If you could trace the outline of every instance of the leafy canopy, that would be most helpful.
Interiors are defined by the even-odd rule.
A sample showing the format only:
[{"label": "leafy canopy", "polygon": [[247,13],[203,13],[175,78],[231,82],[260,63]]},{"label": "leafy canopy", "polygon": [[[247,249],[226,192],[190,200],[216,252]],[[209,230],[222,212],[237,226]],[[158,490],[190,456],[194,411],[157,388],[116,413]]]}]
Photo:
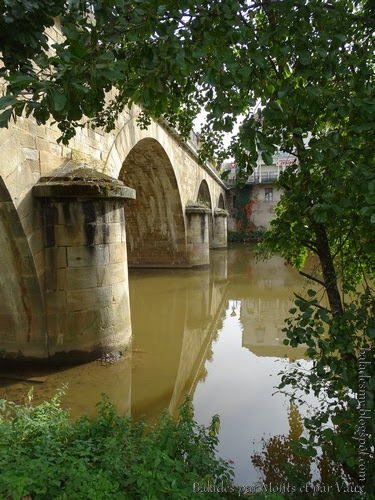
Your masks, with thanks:
[{"label": "leafy canopy", "polygon": [[[345,138],[354,138],[353,148],[361,147],[361,135],[371,133],[374,124],[373,77],[373,27],[375,14],[373,2],[338,0],[323,2],[316,0],[294,0],[254,2],[228,0],[192,1],[125,0],[109,1],[54,1],[9,0],[0,2],[0,49],[4,66],[1,71],[8,83],[7,94],[1,101],[1,124],[6,125],[13,111],[19,115],[24,111],[33,114],[40,124],[52,117],[59,123],[65,142],[69,139],[82,118],[88,118],[95,124],[112,128],[117,115],[124,107],[134,102],[142,105],[146,118],[164,116],[184,134],[191,127],[194,117],[204,108],[208,114],[204,133],[206,147],[211,155],[213,146],[219,144],[223,133],[232,131],[235,121],[243,120],[242,128],[232,151],[243,168],[251,168],[257,159],[256,147],[262,150],[264,161],[269,162],[276,146],[292,151],[308,131],[314,139],[311,159],[320,162],[322,154],[330,162],[335,161]],[[65,38],[53,44],[50,51],[44,33],[55,19]],[[254,117],[251,110],[259,99],[264,108]]]}]

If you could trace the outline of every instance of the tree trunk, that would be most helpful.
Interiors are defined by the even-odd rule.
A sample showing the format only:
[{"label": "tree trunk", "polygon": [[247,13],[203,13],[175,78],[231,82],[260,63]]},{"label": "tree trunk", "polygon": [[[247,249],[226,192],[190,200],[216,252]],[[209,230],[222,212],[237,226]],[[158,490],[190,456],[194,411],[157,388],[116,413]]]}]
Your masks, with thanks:
[{"label": "tree trunk", "polygon": [[333,317],[338,317],[343,315],[343,309],[341,297],[339,291],[336,272],[333,261],[332,255],[330,249],[327,234],[324,225],[316,222],[313,227],[316,237],[316,245],[318,254],[322,268],[323,278],[327,292],[329,302]]}]

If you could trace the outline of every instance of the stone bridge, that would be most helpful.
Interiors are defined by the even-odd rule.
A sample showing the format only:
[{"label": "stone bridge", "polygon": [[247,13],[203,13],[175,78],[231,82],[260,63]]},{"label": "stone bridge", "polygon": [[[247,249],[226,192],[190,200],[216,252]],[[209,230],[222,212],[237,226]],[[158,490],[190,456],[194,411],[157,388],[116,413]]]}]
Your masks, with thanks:
[{"label": "stone bridge", "polygon": [[122,351],[127,348],[131,340],[131,327],[128,282],[128,266],[147,267],[188,267],[208,265],[210,248],[226,247],[226,187],[212,167],[199,164],[194,143],[184,143],[166,124],[153,122],[147,130],[140,130],[136,120],[139,109],[133,108],[121,116],[111,134],[88,126],[78,130],[68,147],[58,144],[59,131],[55,125],[39,126],[31,119],[20,118],[7,129],[0,130],[1,157],[0,162],[0,358],[14,360],[43,360],[55,363],[75,363]]}]

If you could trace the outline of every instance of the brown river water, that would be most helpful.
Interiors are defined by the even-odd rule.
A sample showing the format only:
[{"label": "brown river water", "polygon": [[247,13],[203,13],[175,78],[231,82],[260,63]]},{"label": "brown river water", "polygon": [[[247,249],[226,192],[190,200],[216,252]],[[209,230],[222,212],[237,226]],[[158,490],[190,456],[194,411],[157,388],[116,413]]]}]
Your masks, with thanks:
[{"label": "brown river water", "polygon": [[265,262],[255,260],[250,246],[236,246],[225,250],[212,250],[210,268],[194,270],[130,270],[130,291],[133,339],[133,349],[119,362],[112,364],[96,362],[74,367],[56,369],[46,368],[0,369],[0,397],[19,402],[23,400],[29,389],[33,386],[35,403],[51,397],[63,384],[67,384],[66,394],[62,397],[62,406],[70,408],[73,418],[86,414],[95,415],[95,405],[105,392],[121,412],[130,412],[135,416],[145,415],[152,421],[166,408],[175,415],[188,393],[192,397],[197,423],[208,424],[212,415],[219,414],[221,421],[219,455],[234,462],[237,484],[248,485],[261,479],[260,472],[251,464],[250,455],[262,449],[262,439],[290,432],[288,417],[290,403],[284,395],[275,394],[275,387],[280,379],[279,371],[299,358],[303,365],[303,348],[293,349],[283,346],[284,334],[280,331],[292,305],[293,292],[302,292],[303,281],[296,271],[285,265],[281,259],[273,258]]}]

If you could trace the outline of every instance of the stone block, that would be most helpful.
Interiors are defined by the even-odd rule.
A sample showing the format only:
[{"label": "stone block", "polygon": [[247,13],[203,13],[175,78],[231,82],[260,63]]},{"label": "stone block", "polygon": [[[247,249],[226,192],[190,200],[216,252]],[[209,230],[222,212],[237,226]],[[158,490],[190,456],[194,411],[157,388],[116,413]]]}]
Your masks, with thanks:
[{"label": "stone block", "polygon": [[[36,146],[39,152],[41,151],[48,152],[49,152],[49,144],[50,144],[47,140],[43,138],[37,137],[36,140]],[[39,161],[39,156],[38,159]]]},{"label": "stone block", "polygon": [[30,160],[39,164],[39,153],[38,149],[27,147],[23,147],[21,150],[25,160]]},{"label": "stone block", "polygon": [[55,232],[56,246],[61,246],[72,247],[76,246],[78,247],[85,246],[87,242],[87,236],[81,225],[61,225],[63,224],[55,226]]},{"label": "stone block", "polygon": [[44,251],[42,250],[35,254],[34,259],[36,271],[38,275],[41,275],[43,273],[44,269]]},{"label": "stone block", "polygon": [[45,248],[45,262],[46,268],[53,268],[51,269],[63,268],[67,266],[67,251],[65,247],[54,247],[50,248]]},{"label": "stone block", "polygon": [[109,247],[106,245],[94,245],[91,247],[82,246],[74,247],[68,247],[67,251],[68,267],[103,266],[109,264]]},{"label": "stone block", "polygon": [[98,286],[97,275],[97,267],[84,267],[82,268],[70,268],[66,270],[66,286],[68,290],[83,290],[89,288],[95,288]]},{"label": "stone block", "polygon": [[117,204],[114,204],[112,209],[108,210],[107,217],[108,222],[112,223],[123,222],[124,222],[124,209],[122,206],[118,208]]},{"label": "stone block", "polygon": [[51,269],[47,269],[45,275],[45,287],[46,291],[56,291],[57,289],[57,278],[55,270]]},{"label": "stone block", "polygon": [[116,283],[112,285],[112,302],[116,304],[120,304],[124,303],[127,304],[129,303],[128,288],[128,283],[129,282],[125,281],[124,282]]},{"label": "stone block", "polygon": [[56,286],[57,290],[66,290],[67,288],[67,274],[68,270],[66,268],[56,269]]},{"label": "stone block", "polygon": [[74,335],[77,337],[85,335],[95,336],[100,331],[101,325],[101,315],[100,310],[84,310],[72,312],[68,315],[66,323],[66,330],[69,332],[74,332]]},{"label": "stone block", "polygon": [[106,306],[112,302],[112,289],[111,285],[106,287],[98,288],[92,288],[84,290],[67,290],[67,310],[72,311],[76,311],[90,309],[100,309]]},{"label": "stone block", "polygon": [[122,262],[118,263],[114,263],[106,266],[101,266],[97,267],[97,280],[98,286],[104,286],[109,285],[115,283],[123,282],[126,277],[126,264]]},{"label": "stone block", "polygon": [[112,243],[109,245],[110,259],[110,263],[112,263],[125,262],[126,258],[126,245],[122,242],[118,243]]},{"label": "stone block", "polygon": [[56,343],[59,335],[64,333],[66,326],[65,320],[67,315],[63,312],[61,313],[53,313],[47,314],[47,328],[50,341],[53,337]]},{"label": "stone block", "polygon": [[67,301],[66,292],[64,291],[47,291],[45,295],[46,301],[46,308],[47,314],[52,313],[59,313],[65,310]]},{"label": "stone block", "polygon": [[40,151],[40,170],[41,176],[47,176],[51,171],[60,167],[66,162],[66,159],[60,156],[54,155],[48,151]]},{"label": "stone block", "polygon": [[124,241],[123,238],[123,231],[124,233],[123,225],[120,223],[112,223],[108,224],[109,229],[108,236],[108,243],[116,243]]}]

